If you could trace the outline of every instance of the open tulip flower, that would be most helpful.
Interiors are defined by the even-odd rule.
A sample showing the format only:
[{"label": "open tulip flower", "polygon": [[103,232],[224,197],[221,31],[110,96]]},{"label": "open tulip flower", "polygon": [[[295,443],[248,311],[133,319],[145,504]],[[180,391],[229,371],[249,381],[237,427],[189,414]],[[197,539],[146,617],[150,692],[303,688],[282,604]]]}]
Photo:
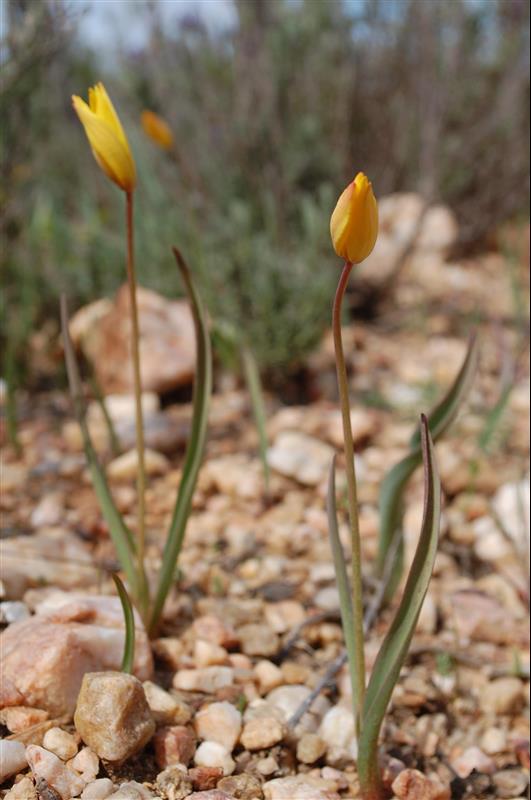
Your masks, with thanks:
[{"label": "open tulip flower", "polygon": [[359,172],[354,179],[341,194],[331,218],[330,227],[332,242],[336,253],[346,261],[356,264],[361,262],[371,253],[375,245],[378,233],[378,209],[371,183],[363,172]]},{"label": "open tulip flower", "polygon": [[77,96],[72,97],[73,106],[84,128],[95,158],[101,168],[109,178],[123,190],[128,193],[132,192],[136,184],[136,172],[134,160],[125,134],[115,109],[102,83],[98,83],[95,87],[89,89],[89,100],[88,104],[81,98]]}]

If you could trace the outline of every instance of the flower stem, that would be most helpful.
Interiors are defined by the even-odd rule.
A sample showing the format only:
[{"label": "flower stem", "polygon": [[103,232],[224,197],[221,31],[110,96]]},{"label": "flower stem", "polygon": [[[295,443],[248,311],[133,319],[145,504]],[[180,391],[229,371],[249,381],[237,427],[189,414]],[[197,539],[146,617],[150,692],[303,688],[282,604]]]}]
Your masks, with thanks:
[{"label": "flower stem", "polygon": [[343,348],[341,328],[341,307],[348,280],[353,264],[347,261],[344,265],[337,288],[333,308],[333,330],[339,395],[342,415],[346,469],[348,502],[351,533],[353,609],[354,631],[354,664],[349,664],[352,684],[353,703],[357,734],[359,735],[361,715],[365,692],[365,670],[361,560],[361,548],[359,526],[357,491],[354,457],[354,450],[350,414],[350,408],[347,373]]},{"label": "flower stem", "polygon": [[139,341],[140,337],[136,291],[136,280],[134,260],[133,231],[133,192],[126,192],[127,248],[127,272],[130,297],[131,329],[131,347],[133,366],[135,405],[136,443],[138,464],[137,475],[138,511],[137,534],[137,555],[140,573],[144,572],[145,538],[145,490],[146,486],[145,465],[145,452],[142,401],[142,392],[140,366]]}]

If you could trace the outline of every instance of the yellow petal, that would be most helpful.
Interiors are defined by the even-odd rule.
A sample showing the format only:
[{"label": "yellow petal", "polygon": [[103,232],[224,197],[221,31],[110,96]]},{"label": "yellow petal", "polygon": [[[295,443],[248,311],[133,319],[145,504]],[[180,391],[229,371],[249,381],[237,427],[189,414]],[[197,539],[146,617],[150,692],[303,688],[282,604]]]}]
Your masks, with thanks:
[{"label": "yellow petal", "polygon": [[163,118],[153,112],[148,110],[144,110],[141,115],[141,122],[144,132],[157,144],[164,149],[171,149],[174,139],[173,134],[169,126]]},{"label": "yellow petal", "polygon": [[[129,149],[129,145],[124,131],[114,107],[103,85],[100,81],[93,89],[89,89],[90,106],[97,116],[107,123],[121,142]],[[92,106],[92,101],[94,104],[94,109]]]},{"label": "yellow petal", "polygon": [[359,263],[367,257],[374,247],[378,232],[378,210],[371,183],[363,173],[359,173],[340,196],[331,218],[330,227],[332,242],[337,254],[342,258],[353,263]]},{"label": "yellow petal", "polygon": [[[134,189],[136,182],[136,175],[134,162],[128,146],[123,144],[107,121],[98,116],[81,98],[75,96],[72,98],[74,108],[83,126],[95,157],[98,163],[107,176],[121,188],[128,192]],[[94,103],[94,96],[89,98]]]}]

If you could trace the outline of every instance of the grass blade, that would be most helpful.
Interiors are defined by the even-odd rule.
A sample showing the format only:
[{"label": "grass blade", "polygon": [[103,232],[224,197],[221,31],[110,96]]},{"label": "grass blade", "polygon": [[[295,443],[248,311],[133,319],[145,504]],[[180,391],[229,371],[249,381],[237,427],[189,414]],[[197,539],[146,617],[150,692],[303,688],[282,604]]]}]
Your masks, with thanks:
[{"label": "grass blade", "polygon": [[61,322],[66,368],[75,415],[80,426],[86,456],[95,492],[103,515],[107,523],[109,530],[117,555],[134,597],[138,599],[142,596],[142,586],[143,582],[139,577],[135,562],[135,543],[131,532],[124,522],[116,507],[92,442],[86,421],[80,378],[75,355],[69,332],[67,303],[64,295],[61,295]]},{"label": "grass blade", "polygon": [[124,650],[121,667],[121,671],[132,675],[133,668],[135,645],[135,627],[134,614],[130,599],[123,583],[117,574],[112,575],[121,603],[124,615],[125,633],[125,637]]},{"label": "grass blade", "polygon": [[[327,509],[329,534],[336,578],[339,595],[341,619],[351,678],[353,695],[358,682],[354,672],[356,668],[356,645],[354,633],[354,623],[352,597],[352,592],[347,573],[345,556],[339,535],[337,517],[335,478],[335,463],[336,459],[334,454],[330,469],[327,496]],[[354,702],[354,709],[358,704]]]},{"label": "grass blade", "polygon": [[259,449],[263,470],[266,494],[269,494],[270,476],[270,470],[267,458],[268,441],[267,437],[266,424],[267,419],[264,402],[262,386],[258,367],[255,359],[249,348],[244,346],[242,349],[242,359],[243,369],[249,393],[259,439]]},{"label": "grass blade", "polygon": [[[420,438],[420,428],[417,428],[410,442],[411,452],[388,472],[382,481],[379,504],[380,510],[380,524],[378,553],[376,569],[377,573],[381,578],[390,544],[397,530],[401,536],[403,512],[403,496],[410,478],[422,461],[422,454]],[[478,344],[476,335],[471,335],[465,358],[456,379],[445,396],[429,415],[429,429],[434,442],[438,440],[450,426],[469,391],[476,373],[478,357]],[[390,579],[386,597],[389,598],[396,588],[401,578],[403,566],[403,540],[399,544],[393,573]]]},{"label": "grass blade", "polygon": [[193,282],[190,271],[180,251],[172,248],[190,301],[194,322],[197,352],[197,364],[193,398],[193,411],[191,431],[184,462],[182,477],[163,555],[160,576],[151,616],[150,625],[151,634],[156,630],[166,598],[174,578],[175,567],[182,546],[193,495],[205,446],[210,398],[212,390],[212,360],[210,339],[206,314],[201,300]]},{"label": "grass blade", "polygon": [[430,581],[437,549],[439,531],[441,496],[440,482],[436,468],[433,443],[430,435],[427,418],[423,416],[421,420],[421,443],[423,456],[425,481],[424,516],[419,540],[402,599],[393,621],[379,651],[368,686],[363,709],[362,731],[359,743],[358,769],[361,783],[374,778],[378,736],[389,701],[407,653]]}]

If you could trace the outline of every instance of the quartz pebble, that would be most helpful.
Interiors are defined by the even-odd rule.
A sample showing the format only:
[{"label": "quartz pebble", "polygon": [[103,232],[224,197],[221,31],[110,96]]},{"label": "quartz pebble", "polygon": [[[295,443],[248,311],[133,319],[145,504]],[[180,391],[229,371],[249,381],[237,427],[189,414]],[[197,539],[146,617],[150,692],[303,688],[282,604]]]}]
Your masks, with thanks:
[{"label": "quartz pebble", "polygon": [[517,711],[523,701],[523,687],[521,682],[518,678],[512,677],[503,677],[494,680],[487,684],[483,689],[481,695],[481,702],[482,710],[486,712],[491,712],[495,714],[507,714],[513,711]]},{"label": "quartz pebble", "polygon": [[74,758],[78,750],[78,746],[74,736],[58,727],[51,727],[44,735],[42,743],[43,747],[56,755],[64,761]]},{"label": "quartz pebble", "polygon": [[86,786],[81,795],[81,800],[106,800],[112,794],[115,789],[115,787],[111,780],[107,778],[102,778],[93,781]]},{"label": "quartz pebble", "polygon": [[155,725],[141,683],[134,676],[116,672],[96,672],[86,674],[83,680],[74,717],[75,726],[84,742],[100,757],[112,762],[123,761],[142,749],[151,738],[155,730]]},{"label": "quartz pebble", "polygon": [[327,745],[317,734],[307,733],[302,736],[297,745],[297,759],[301,762],[307,764],[312,764],[321,758],[327,752]]},{"label": "quartz pebble", "polygon": [[271,629],[268,625],[251,623],[240,627],[238,630],[238,635],[240,639],[243,653],[249,656],[259,656],[268,657],[273,656],[277,653],[279,644],[277,635]]},{"label": "quartz pebble", "polygon": [[203,692],[207,694],[213,694],[218,690],[233,684],[234,680],[234,669],[224,666],[211,666],[200,669],[187,669],[181,670],[175,674],[173,681],[174,688],[184,691],[196,691]]},{"label": "quartz pebble", "polygon": [[212,642],[208,642],[202,639],[197,639],[194,645],[194,662],[197,667],[206,667],[216,665],[222,665],[227,663],[228,659],[228,653],[225,648]]},{"label": "quartz pebble", "polygon": [[11,733],[19,733],[35,725],[43,722],[47,720],[49,716],[48,712],[40,709],[22,706],[5,707],[0,712],[0,720],[8,729]]},{"label": "quartz pebble", "polygon": [[66,766],[56,755],[45,749],[39,746],[33,745],[29,745],[26,749],[26,757],[29,765],[32,771],[37,778],[43,778],[60,796],[64,800],[68,800],[80,794],[85,787],[85,781],[77,774]]},{"label": "quartz pebble", "polygon": [[264,800],[340,800],[339,796],[335,790],[330,789],[330,784],[321,778],[308,775],[297,775],[289,777],[275,779],[263,784]]},{"label": "quartz pebble", "polygon": [[195,716],[194,724],[198,737],[205,740],[218,742],[225,747],[228,752],[232,752],[238,740],[242,726],[241,713],[230,703],[225,701],[211,704],[201,709]]},{"label": "quartz pebble", "polygon": [[4,780],[25,768],[27,764],[26,749],[24,744],[15,740],[0,739],[0,783],[3,783]]},{"label": "quartz pebble", "polygon": [[357,744],[354,732],[354,720],[352,712],[341,705],[337,705],[327,711],[321,722],[318,733],[327,746],[327,762],[333,766],[340,766],[357,758]]},{"label": "quartz pebble", "polygon": [[263,794],[260,781],[253,775],[244,773],[227,777],[220,780],[217,786],[219,790],[226,792],[229,796],[233,796],[239,800],[262,800]]},{"label": "quartz pebble", "polygon": [[155,722],[160,725],[185,724],[189,721],[192,715],[191,710],[183,703],[179,703],[179,701],[159,686],[151,681],[144,681],[143,686],[145,696]]},{"label": "quartz pebble", "polygon": [[37,790],[32,780],[28,777],[24,777],[10,789],[4,797],[4,800],[38,800]]},{"label": "quartz pebble", "polygon": [[529,782],[529,776],[521,769],[510,768],[497,772],[493,777],[493,782],[496,787],[498,797],[503,798],[513,798],[520,797],[527,789]]},{"label": "quartz pebble", "polygon": [[158,790],[161,796],[167,800],[182,800],[187,797],[192,793],[193,787],[191,779],[181,765],[168,767],[157,775],[156,784]]},{"label": "quartz pebble", "polygon": [[88,747],[83,747],[69,763],[69,766],[77,771],[87,783],[94,781],[99,771],[99,757]]},{"label": "quartz pebble", "polygon": [[244,726],[241,737],[241,744],[248,750],[259,750],[269,748],[282,741],[285,734],[284,724],[274,717],[261,716],[250,720]]},{"label": "quartz pebble", "polygon": [[482,773],[493,773],[495,769],[495,765],[492,759],[487,755],[477,746],[473,746],[468,748],[459,756],[451,762],[453,768],[459,777],[466,778],[474,771]]},{"label": "quartz pebble", "polygon": [[136,781],[133,780],[122,783],[117,791],[110,795],[109,800],[150,800],[156,796],[144,785]]},{"label": "quartz pebble", "polygon": [[196,749],[194,759],[197,766],[210,767],[220,767],[223,771],[224,775],[229,775],[234,771],[235,763],[227,749],[217,742],[205,741]]},{"label": "quartz pebble", "polygon": [[154,743],[155,755],[158,766],[162,769],[175,764],[183,764],[187,766],[193,758],[196,745],[196,741],[192,731],[188,728],[184,726],[170,726],[160,728],[154,736]]},{"label": "quartz pebble", "polygon": [[267,660],[260,660],[254,668],[254,674],[258,682],[259,688],[262,694],[266,693],[277,687],[282,685],[284,680],[282,670],[272,662]]},{"label": "quartz pebble", "polygon": [[433,781],[417,770],[411,769],[404,769],[393,782],[392,787],[394,793],[398,800],[450,800],[450,792],[449,788],[443,786],[438,782]]}]

